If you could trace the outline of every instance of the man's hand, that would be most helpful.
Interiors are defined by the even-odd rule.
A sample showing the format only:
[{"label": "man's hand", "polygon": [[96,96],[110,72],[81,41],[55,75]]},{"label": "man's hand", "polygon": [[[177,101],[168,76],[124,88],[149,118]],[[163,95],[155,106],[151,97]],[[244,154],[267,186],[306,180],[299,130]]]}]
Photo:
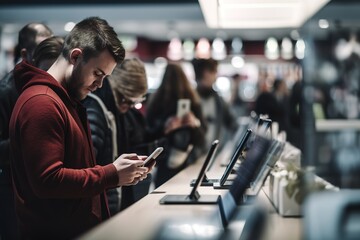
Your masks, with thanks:
[{"label": "man's hand", "polygon": [[[152,171],[152,170],[156,164],[156,161],[154,161],[150,166],[146,167],[143,167],[147,169],[148,170],[139,177],[137,177],[130,183],[125,185],[127,186],[132,185],[136,185],[138,182],[142,181],[147,178],[148,173]],[[148,157],[146,156],[138,156],[138,158],[142,160],[144,163],[144,160]]]},{"label": "man's hand", "polygon": [[113,163],[118,173],[119,179],[119,184],[120,186],[137,184],[140,180],[142,180],[146,178],[150,168],[144,167],[143,166],[144,157],[143,156],[139,157],[137,154],[133,153],[129,154],[123,154],[116,159]]}]

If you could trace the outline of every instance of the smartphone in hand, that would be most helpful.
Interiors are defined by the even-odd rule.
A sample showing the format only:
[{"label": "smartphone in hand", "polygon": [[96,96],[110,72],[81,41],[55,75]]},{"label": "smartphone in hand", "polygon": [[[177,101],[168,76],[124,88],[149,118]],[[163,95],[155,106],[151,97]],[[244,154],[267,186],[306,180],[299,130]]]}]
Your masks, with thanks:
[{"label": "smartphone in hand", "polygon": [[190,99],[179,99],[177,103],[177,117],[181,118],[189,112],[190,112],[190,106],[191,104]]},{"label": "smartphone in hand", "polygon": [[147,158],[144,162],[144,166],[147,167],[151,166],[152,164],[160,154],[163,150],[163,147],[159,147],[155,149]]}]

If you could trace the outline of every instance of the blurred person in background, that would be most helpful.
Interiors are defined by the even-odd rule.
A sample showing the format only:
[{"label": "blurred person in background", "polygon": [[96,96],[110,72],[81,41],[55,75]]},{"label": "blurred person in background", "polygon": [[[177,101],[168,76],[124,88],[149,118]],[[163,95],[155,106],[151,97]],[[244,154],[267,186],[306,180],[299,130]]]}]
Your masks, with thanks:
[{"label": "blurred person in background", "polygon": [[289,124],[289,91],[286,82],[282,79],[278,78],[277,80],[276,78],[273,84],[273,93],[278,105],[278,115],[271,120],[275,121],[279,123],[279,131],[284,131],[288,134]]},{"label": "blurred person in background", "polygon": [[236,73],[231,76],[232,83],[231,81],[231,91],[230,106],[233,112],[236,117],[248,116],[249,114],[247,107],[247,103],[244,101],[240,95],[241,88],[242,82],[246,80],[247,76],[239,74],[240,73]]},{"label": "blurred person in background", "polygon": [[[13,71],[11,71],[0,80],[0,237],[2,240],[18,238],[18,234],[15,211],[14,200],[11,178],[10,163],[10,158],[9,154],[10,150],[9,131],[9,123],[12,111],[19,95],[16,89],[14,80]],[[20,30],[18,36],[18,40],[17,51],[19,55],[24,60],[31,63],[33,58],[33,54],[37,45],[45,39],[53,35],[52,31],[46,25],[39,23],[29,23]]]},{"label": "blurred person in background", "polygon": [[204,116],[207,126],[206,138],[206,142],[205,146],[210,146],[212,141],[216,139],[220,139],[220,147],[223,146],[227,139],[233,135],[236,131],[238,127],[235,117],[231,111],[229,106],[219,94],[213,89],[213,85],[216,81],[217,77],[218,63],[215,59],[193,59],[192,63],[194,68],[197,85],[197,91],[200,96],[201,100],[201,105]]},{"label": "blurred person in background", "polygon": [[[147,80],[144,64],[137,58],[125,59],[123,63],[116,66],[111,76],[105,79],[102,88],[89,95],[84,101],[87,111],[97,162],[99,165],[105,165],[113,162],[118,154],[129,152],[135,152],[139,154],[149,155],[155,149],[158,142],[153,140],[146,127],[146,123],[144,117],[140,111],[133,107],[137,104],[141,104],[148,89]],[[107,192],[108,201],[111,215],[115,215],[119,211],[124,209],[148,193],[151,181],[151,173],[145,180],[134,186],[124,186],[119,189],[109,189]]]},{"label": "blurred person in background", "polygon": [[[299,78],[293,85],[290,91],[289,96],[289,122],[288,141],[295,146],[304,152],[304,134],[302,134],[304,128],[304,124],[303,120],[305,111],[303,101],[303,80]],[[315,117],[312,125],[308,125],[314,127],[315,127]]]},{"label": "blurred person in background", "polygon": [[45,71],[47,71],[50,67],[53,64],[60,54],[64,43],[64,39],[61,37],[57,36],[53,36],[48,38],[41,42],[35,50],[33,55],[32,64],[37,67]]},{"label": "blurred person in background", "polygon": [[268,86],[268,83],[264,80],[259,83],[259,89],[260,93],[257,98],[255,102],[255,112],[259,115],[267,115],[273,122],[277,122],[279,126],[279,131],[283,131],[288,132],[289,120],[289,96],[287,86],[284,80],[280,79],[275,79],[273,83],[272,88]]},{"label": "blurred person in background", "polygon": [[[149,128],[152,129],[154,135],[158,138],[166,138],[167,145],[166,145],[163,153],[165,158],[163,161],[158,161],[157,166],[157,170],[155,178],[155,186],[158,187],[187,166],[196,160],[203,152],[205,141],[206,125],[203,116],[199,97],[197,93],[192,87],[181,66],[173,63],[169,63],[166,68],[160,86],[150,97],[148,101],[146,117]],[[189,112],[181,117],[177,117],[178,100],[185,99],[190,100]]]}]

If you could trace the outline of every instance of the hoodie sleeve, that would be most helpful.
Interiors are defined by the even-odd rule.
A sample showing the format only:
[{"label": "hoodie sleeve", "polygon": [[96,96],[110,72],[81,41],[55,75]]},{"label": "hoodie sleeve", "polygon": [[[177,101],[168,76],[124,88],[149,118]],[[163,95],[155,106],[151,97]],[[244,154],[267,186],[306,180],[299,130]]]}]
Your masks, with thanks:
[{"label": "hoodie sleeve", "polygon": [[71,114],[65,113],[66,109],[49,95],[43,94],[31,98],[24,103],[18,116],[16,136],[21,136],[18,140],[22,155],[23,162],[29,184],[35,194],[39,197],[69,198],[80,197],[86,197],[101,193],[104,189],[109,188],[116,187],[118,182],[118,178],[115,167],[111,164],[104,166],[94,165],[89,154],[91,148],[84,142],[83,129],[78,125],[70,123],[76,122],[72,118]]}]

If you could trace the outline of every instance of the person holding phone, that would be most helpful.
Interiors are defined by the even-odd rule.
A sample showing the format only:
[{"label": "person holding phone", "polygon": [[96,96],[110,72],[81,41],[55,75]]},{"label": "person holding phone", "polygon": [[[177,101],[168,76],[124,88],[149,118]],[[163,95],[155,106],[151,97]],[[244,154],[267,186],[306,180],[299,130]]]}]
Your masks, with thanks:
[{"label": "person holding phone", "polygon": [[[94,146],[97,164],[105,165],[113,162],[116,156],[123,153],[134,152],[143,155],[149,155],[159,146],[161,146],[162,141],[153,137],[148,131],[144,117],[135,106],[137,104],[141,105],[144,100],[148,88],[145,67],[142,61],[137,58],[124,59],[124,62],[116,66],[111,76],[104,78],[103,87],[87,97],[83,102],[86,108],[91,130],[91,136]],[[149,190],[152,178],[150,172],[147,178],[135,185],[131,186],[123,186],[117,189],[109,189],[107,192],[107,197],[109,204],[110,212],[112,216],[129,206],[147,194]],[[161,161],[161,155],[158,160]]]},{"label": "person holding phone", "polygon": [[[166,152],[164,153],[165,161],[158,162],[158,168],[155,179],[155,185],[159,186],[199,157],[203,152],[205,140],[206,125],[204,121],[200,104],[200,99],[198,95],[191,85],[181,66],[174,63],[169,63],[166,68],[160,85],[156,92],[151,95],[147,104],[146,118],[149,126],[158,137],[165,137],[167,140],[167,147],[165,147]],[[182,112],[180,117],[178,112]]]},{"label": "person holding phone", "polygon": [[109,217],[109,212],[105,194],[106,189],[124,185],[135,184],[145,178],[151,169],[142,166],[145,158],[134,153],[121,155],[112,163],[102,166],[96,164],[86,112],[81,102],[89,93],[101,87],[105,77],[111,74],[116,65],[124,60],[125,51],[116,33],[106,20],[96,17],[89,17],[76,24],[66,38],[60,55],[51,66],[47,72],[33,66],[24,60],[14,68],[14,78],[20,95],[13,110],[9,126],[11,158],[11,166],[15,191],[16,212],[19,222],[21,238],[32,239],[73,239]]}]

